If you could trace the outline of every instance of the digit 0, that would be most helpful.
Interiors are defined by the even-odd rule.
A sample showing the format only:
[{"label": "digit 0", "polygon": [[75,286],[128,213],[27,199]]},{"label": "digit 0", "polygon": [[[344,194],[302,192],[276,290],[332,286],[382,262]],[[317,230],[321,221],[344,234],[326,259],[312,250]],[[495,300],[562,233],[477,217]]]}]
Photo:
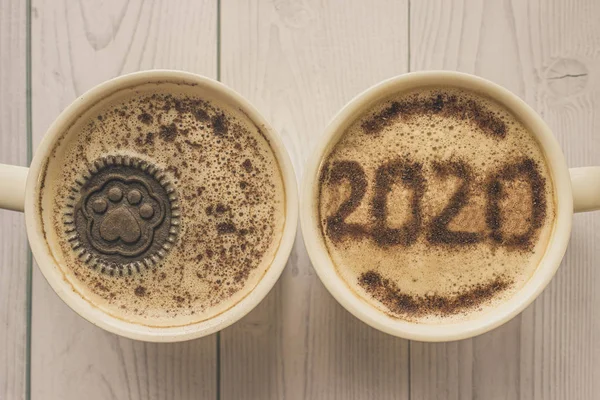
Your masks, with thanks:
[{"label": "digit 0", "polygon": [[[372,235],[375,242],[382,247],[401,244],[406,246],[410,245],[416,241],[422,225],[422,216],[421,203],[425,188],[425,180],[423,176],[421,164],[405,160],[395,160],[382,165],[377,169],[375,179],[375,191],[371,209],[374,220]],[[388,206],[387,202],[388,194],[392,191],[392,186],[396,181],[412,191],[410,219],[400,228],[390,228],[387,223]]]},{"label": "digit 0", "polygon": [[[537,232],[542,227],[546,212],[545,181],[538,170],[537,164],[532,159],[526,158],[524,160],[511,164],[505,166],[489,180],[486,188],[487,196],[486,222],[491,232],[490,236],[492,240],[498,244],[517,249],[530,247]],[[526,218],[530,223],[529,228],[522,234],[516,234],[508,235],[503,231],[502,226],[504,222],[501,209],[500,202],[505,196],[504,182],[514,181],[518,179],[521,179],[528,184],[531,194],[531,216]]]}]

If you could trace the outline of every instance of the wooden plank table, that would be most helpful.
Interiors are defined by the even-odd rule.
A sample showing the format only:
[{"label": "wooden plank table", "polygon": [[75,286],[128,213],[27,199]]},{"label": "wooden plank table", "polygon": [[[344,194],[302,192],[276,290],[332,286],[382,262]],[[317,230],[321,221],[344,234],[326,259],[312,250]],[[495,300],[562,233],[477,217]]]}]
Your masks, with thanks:
[{"label": "wooden plank table", "polygon": [[[219,79],[252,101],[279,132],[291,156],[298,176],[329,119],[354,95],[382,79],[414,70],[447,69],[468,72],[493,80],[518,94],[542,115],[560,141],[570,166],[600,165],[600,0],[533,0],[374,0],[213,0],[149,1],[1,0],[0,5],[0,162],[26,165],[49,124],[76,97],[101,81],[129,72],[153,68],[183,69]],[[575,216],[571,244],[557,276],[537,301],[509,323],[475,339],[439,344],[412,342],[385,335],[358,321],[333,300],[315,275],[299,235],[283,277],[264,301],[247,317],[216,335],[180,344],[152,344],[123,339],[91,325],[64,305],[45,281],[27,250],[23,215],[0,210],[0,399],[467,399],[600,399],[600,213]]]}]

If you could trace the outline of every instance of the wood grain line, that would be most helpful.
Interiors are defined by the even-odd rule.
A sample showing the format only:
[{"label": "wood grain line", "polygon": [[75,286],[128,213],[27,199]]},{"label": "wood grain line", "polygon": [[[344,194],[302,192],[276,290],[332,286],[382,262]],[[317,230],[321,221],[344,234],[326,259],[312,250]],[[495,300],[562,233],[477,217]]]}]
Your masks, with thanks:
[{"label": "wood grain line", "polygon": [[[22,213],[0,210],[0,399],[24,399],[26,395],[27,347],[27,298],[28,252],[24,218]],[[0,6],[0,163],[27,166],[26,95],[26,3],[18,0],[5,0]]]}]

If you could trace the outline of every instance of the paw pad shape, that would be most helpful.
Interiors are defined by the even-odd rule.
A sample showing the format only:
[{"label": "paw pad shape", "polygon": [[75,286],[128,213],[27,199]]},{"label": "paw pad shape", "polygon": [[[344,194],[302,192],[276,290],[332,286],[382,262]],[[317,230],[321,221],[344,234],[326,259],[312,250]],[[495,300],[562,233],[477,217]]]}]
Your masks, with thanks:
[{"label": "paw pad shape", "polygon": [[93,267],[99,267],[102,271],[111,273],[128,274],[159,263],[174,242],[178,232],[179,218],[177,196],[165,173],[147,162],[134,158],[122,156],[102,158],[91,165],[82,178],[77,180],[73,191],[80,195],[71,197],[73,201],[67,205],[64,222],[67,232],[72,233],[69,239],[72,247],[86,263]]},{"label": "paw pad shape", "polygon": [[88,195],[84,212],[87,218],[91,223],[90,229],[92,239],[91,244],[100,252],[108,254],[118,253],[124,256],[134,256],[142,252],[149,247],[153,239],[154,229],[162,222],[165,213],[163,201],[148,189],[143,181],[138,178],[125,178],[116,177],[106,182],[104,186]]}]

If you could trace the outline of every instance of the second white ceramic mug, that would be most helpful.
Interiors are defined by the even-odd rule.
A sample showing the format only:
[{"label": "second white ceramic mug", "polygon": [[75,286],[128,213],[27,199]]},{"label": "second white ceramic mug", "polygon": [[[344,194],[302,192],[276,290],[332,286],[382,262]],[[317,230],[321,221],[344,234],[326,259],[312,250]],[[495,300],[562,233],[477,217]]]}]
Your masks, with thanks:
[{"label": "second white ceramic mug", "polygon": [[[48,130],[37,149],[29,169],[21,167],[0,164],[0,208],[25,212],[27,234],[32,251],[40,269],[51,286],[66,304],[87,320],[100,327],[117,334],[134,339],[159,342],[172,342],[192,339],[210,334],[222,329],[243,317],[261,301],[274,285],[284,268],[295,238],[298,214],[297,184],[291,161],[279,137],[267,122],[249,102],[225,85],[210,79],[186,72],[166,70],[152,70],[125,75],[103,83],[83,94],[64,110]],[[216,99],[230,106],[240,109],[261,131],[267,139],[279,164],[285,189],[285,222],[279,246],[271,264],[254,289],[240,301],[222,313],[207,320],[183,326],[163,327],[146,326],[125,321],[109,314],[93,304],[77,292],[64,276],[50,251],[42,225],[38,204],[39,193],[48,160],[55,146],[60,146],[61,136],[73,122],[100,101],[122,90],[143,84],[165,82],[191,84],[201,97]]]},{"label": "second white ceramic mug", "polygon": [[[334,118],[327,128],[320,143],[314,152],[305,169],[302,188],[300,217],[305,244],[314,267],[323,283],[333,296],[349,311],[364,322],[384,332],[404,338],[423,341],[446,341],[462,339],[482,334],[506,322],[518,314],[534,300],[548,284],[559,266],[569,242],[573,213],[600,209],[600,167],[568,168],[561,149],[550,129],[533,109],[511,92],[493,83],[478,77],[462,73],[445,71],[411,73],[387,80],[368,89],[349,102]],[[372,105],[396,93],[427,86],[452,86],[485,94],[510,110],[534,135],[545,155],[555,187],[557,213],[552,237],[536,271],[523,288],[508,300],[489,312],[473,319],[462,322],[441,324],[422,324],[408,322],[391,317],[377,310],[356,295],[337,273],[321,235],[320,224],[318,220],[318,173],[322,162],[348,127]]]}]

